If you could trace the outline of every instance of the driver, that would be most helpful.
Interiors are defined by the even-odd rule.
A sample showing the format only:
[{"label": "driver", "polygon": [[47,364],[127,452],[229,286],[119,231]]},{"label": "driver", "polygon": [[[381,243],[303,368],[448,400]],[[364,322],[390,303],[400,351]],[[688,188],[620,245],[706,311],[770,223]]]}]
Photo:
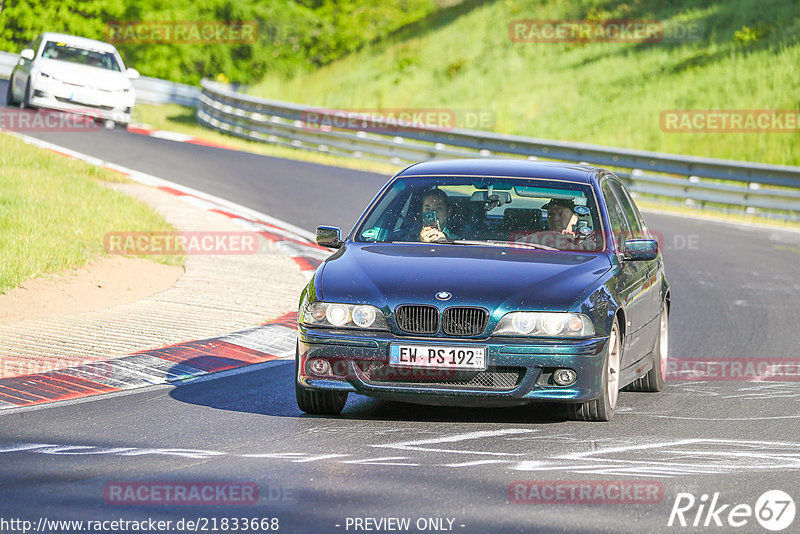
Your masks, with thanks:
[{"label": "driver", "polygon": [[589,231],[589,234],[581,233],[576,230],[579,221],[578,216],[575,212],[575,202],[571,199],[564,199],[554,198],[542,207],[547,213],[548,230],[537,233],[539,244],[550,246],[559,250],[595,252],[602,249],[602,237]]},{"label": "driver", "polygon": [[574,212],[574,202],[570,199],[553,199],[541,207],[547,212],[547,221],[549,230],[564,235],[575,236],[574,227],[578,221],[578,216]]}]

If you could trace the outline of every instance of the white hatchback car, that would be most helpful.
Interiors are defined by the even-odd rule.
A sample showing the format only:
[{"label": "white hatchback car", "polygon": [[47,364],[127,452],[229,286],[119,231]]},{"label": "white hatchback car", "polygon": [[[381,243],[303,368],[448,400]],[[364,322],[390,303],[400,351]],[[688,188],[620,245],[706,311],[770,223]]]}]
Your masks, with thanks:
[{"label": "white hatchback car", "polygon": [[114,46],[100,41],[58,33],[44,33],[20,53],[20,60],[13,70],[8,84],[7,103],[11,105],[21,104],[27,107],[39,107],[74,112],[112,122],[124,128],[130,123],[135,101],[135,92],[131,80],[139,77],[139,73],[133,68],[125,69],[122,59]]}]

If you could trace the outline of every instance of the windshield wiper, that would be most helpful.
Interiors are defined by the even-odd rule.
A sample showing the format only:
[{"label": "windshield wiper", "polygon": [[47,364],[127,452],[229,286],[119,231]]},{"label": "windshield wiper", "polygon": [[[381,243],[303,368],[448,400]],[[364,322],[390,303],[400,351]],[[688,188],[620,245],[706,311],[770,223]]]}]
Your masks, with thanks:
[{"label": "windshield wiper", "polygon": [[555,251],[558,251],[559,249],[539,244],[520,242],[513,242],[494,240],[476,241],[478,240],[456,240],[452,241],[445,241],[445,243],[486,246],[520,248],[526,248]]},{"label": "windshield wiper", "polygon": [[559,251],[559,249],[545,245],[539,244],[537,243],[501,241],[491,240],[492,243],[497,243],[502,244],[509,247],[516,248],[529,248],[542,250],[555,251]]}]

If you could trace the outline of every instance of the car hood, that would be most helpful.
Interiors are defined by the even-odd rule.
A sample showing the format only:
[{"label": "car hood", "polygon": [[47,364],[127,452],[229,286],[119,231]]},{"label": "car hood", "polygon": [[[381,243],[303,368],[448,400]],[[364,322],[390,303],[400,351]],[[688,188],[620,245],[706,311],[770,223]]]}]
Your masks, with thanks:
[{"label": "car hood", "polygon": [[[434,304],[444,306],[465,305],[486,307],[491,312],[498,309],[504,312],[515,309],[544,310],[566,310],[603,274],[612,267],[606,254],[583,254],[537,250],[479,246],[400,244],[349,244],[327,261],[316,281],[317,295],[324,301],[335,302],[369,303],[394,309],[397,305],[407,303]],[[442,291],[448,291],[453,296],[445,302],[436,299],[435,294]]]},{"label": "car hood", "polygon": [[51,59],[41,58],[37,63],[38,71],[46,74],[63,82],[80,85],[111,90],[118,90],[133,87],[125,72],[113,71],[106,69]]}]

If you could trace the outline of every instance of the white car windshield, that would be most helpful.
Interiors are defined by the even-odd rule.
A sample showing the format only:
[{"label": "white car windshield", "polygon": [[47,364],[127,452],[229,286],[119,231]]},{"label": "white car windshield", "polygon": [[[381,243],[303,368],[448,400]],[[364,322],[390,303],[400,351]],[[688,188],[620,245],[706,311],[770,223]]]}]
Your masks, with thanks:
[{"label": "white car windshield", "polygon": [[48,41],[42,53],[42,58],[51,59],[69,62],[120,72],[121,68],[115,56],[112,52],[106,52],[91,50],[70,45],[60,42]]}]

